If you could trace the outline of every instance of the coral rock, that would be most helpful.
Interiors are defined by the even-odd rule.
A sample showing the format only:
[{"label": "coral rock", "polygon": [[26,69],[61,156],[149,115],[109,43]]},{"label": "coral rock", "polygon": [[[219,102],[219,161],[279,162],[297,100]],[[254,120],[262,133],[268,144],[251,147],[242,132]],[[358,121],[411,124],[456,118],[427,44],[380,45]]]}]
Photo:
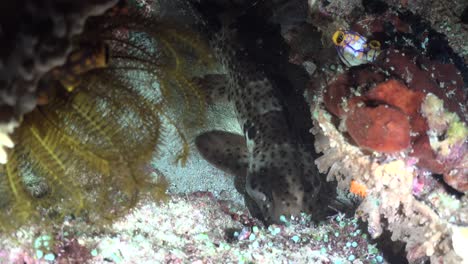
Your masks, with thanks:
[{"label": "coral rock", "polygon": [[382,15],[377,15],[379,16],[371,15],[367,16],[351,25],[351,29],[364,35],[371,35],[376,32],[385,32],[387,26],[388,29],[390,23],[396,30],[406,33],[411,33],[411,27],[397,16],[389,12],[386,12]]},{"label": "coral rock", "polygon": [[468,167],[463,167],[465,168],[459,168],[453,169],[451,173],[445,173],[443,177],[445,182],[451,186],[455,189],[462,192],[467,192],[468,190]]},{"label": "coral rock", "polygon": [[[465,35],[457,34],[467,28],[454,28],[451,23],[457,16],[440,14],[440,10],[450,15],[458,4],[444,5],[439,9],[430,8],[441,4],[421,5],[422,1],[361,1],[365,14],[358,14],[352,19],[344,19],[351,29],[370,40],[379,41],[383,50],[375,61],[368,65],[346,68],[339,76],[323,67],[325,79],[334,81],[319,85],[325,88],[324,98],[314,95],[312,107],[316,151],[324,154],[315,161],[320,171],[327,174],[327,180],[338,180],[338,188],[355,193],[358,189],[356,183],[362,184],[368,191],[357,211],[368,224],[369,233],[374,237],[379,236],[385,228],[392,232],[392,240],[400,240],[406,243],[407,257],[410,263],[422,262],[441,263],[468,263],[466,251],[467,237],[468,142],[467,121],[468,117],[467,98],[468,70],[461,57],[453,52],[450,41]],[[430,20],[439,24],[436,31],[421,17],[390,5],[399,5],[430,10]],[[441,174],[448,185],[466,194],[455,197],[433,174]],[[368,80],[358,77],[369,72],[383,76],[382,80]],[[341,13],[325,8],[335,20],[343,20]],[[399,134],[407,129],[404,141],[400,142],[390,136],[402,138]],[[461,40],[458,45],[459,55],[466,42]],[[368,148],[382,153],[368,153]],[[402,143],[399,150],[395,144]],[[350,136],[355,142],[350,145]],[[323,32],[327,32],[328,28],[323,27]],[[332,98],[333,92],[338,98]]]},{"label": "coral rock", "polygon": [[467,142],[461,146],[459,152],[462,156],[461,160],[454,165],[450,171],[444,173],[444,181],[452,187],[461,192],[468,192],[468,142]]},{"label": "coral rock", "polygon": [[410,156],[417,157],[419,160],[417,164],[420,167],[428,170],[435,173],[443,173],[444,169],[444,165],[439,161],[438,162],[437,157],[430,145],[429,140],[427,136],[423,135],[415,140],[413,146],[413,150]]},{"label": "coral rock", "polygon": [[459,72],[453,64],[444,64],[407,51],[389,49],[380,56],[374,64],[348,68],[346,72],[339,75],[325,88],[323,95],[324,105],[328,111],[346,122],[347,132],[359,147],[385,153],[392,153],[409,149],[409,155],[418,160],[416,165],[420,168],[438,174],[446,174],[445,179],[451,186],[460,191],[465,191],[466,174],[460,169],[462,157],[466,155],[466,151],[462,146],[467,134],[465,122],[467,115],[466,110],[463,106],[466,101],[466,96],[463,91],[464,82]]},{"label": "coral rock", "polygon": [[459,115],[461,119],[465,119],[466,114],[460,107],[459,103],[466,102],[467,98],[463,91],[463,87],[464,83],[460,73],[453,64],[444,64],[437,62],[431,61],[426,58],[409,53],[392,49],[391,48],[378,57],[376,63],[384,69],[389,70],[392,75],[404,81],[407,86],[412,90],[421,92],[425,94],[432,93],[443,100],[449,110]]},{"label": "coral rock", "polygon": [[6,123],[32,110],[36,105],[36,93],[38,80],[47,72],[56,66],[63,64],[71,50],[71,38],[82,32],[86,19],[90,16],[99,15],[115,4],[118,0],[102,0],[70,1],[48,0],[40,1],[28,0],[20,1],[1,1],[0,6],[0,26],[2,30],[0,37],[1,48],[0,61],[0,106],[3,113],[0,117],[0,123]]}]

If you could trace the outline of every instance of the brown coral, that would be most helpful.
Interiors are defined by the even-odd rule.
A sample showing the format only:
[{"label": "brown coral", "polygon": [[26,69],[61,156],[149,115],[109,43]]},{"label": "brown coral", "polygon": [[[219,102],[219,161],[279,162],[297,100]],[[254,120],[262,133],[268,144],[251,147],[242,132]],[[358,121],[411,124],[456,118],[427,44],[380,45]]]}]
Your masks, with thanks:
[{"label": "brown coral", "polygon": [[413,148],[411,154],[413,157],[417,157],[419,160],[418,165],[423,168],[427,169],[435,173],[443,173],[444,169],[444,165],[438,161],[436,156],[430,145],[429,140],[427,136],[421,136],[414,141]]}]

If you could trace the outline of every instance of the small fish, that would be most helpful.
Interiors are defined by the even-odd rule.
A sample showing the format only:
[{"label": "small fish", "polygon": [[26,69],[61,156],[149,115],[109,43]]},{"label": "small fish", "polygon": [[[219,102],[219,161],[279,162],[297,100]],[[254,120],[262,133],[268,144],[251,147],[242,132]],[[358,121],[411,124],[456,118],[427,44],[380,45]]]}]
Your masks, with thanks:
[{"label": "small fish", "polygon": [[368,63],[374,61],[380,53],[380,49],[381,45],[379,41],[373,40],[368,41],[365,37],[356,32],[350,31],[346,31],[338,30],[333,34],[332,40],[336,47],[339,57],[343,63],[349,67]]},{"label": "small fish", "polygon": [[221,33],[216,34],[211,43],[215,56],[221,63],[225,70],[225,75],[207,75],[201,81],[203,86],[209,86],[211,90],[210,95],[219,100],[226,100],[234,105],[237,118],[243,132],[243,135],[218,130],[206,132],[198,136],[194,142],[201,155],[213,165],[229,173],[234,174],[246,191],[248,198],[253,200],[266,222],[279,222],[280,216],[297,215],[301,212],[308,212],[318,217],[326,206],[327,200],[334,198],[334,190],[327,190],[325,180],[314,165],[314,157],[304,147],[295,141],[286,109],[277,91],[280,84],[269,77],[263,70],[262,66],[255,63],[231,30],[224,28]]}]

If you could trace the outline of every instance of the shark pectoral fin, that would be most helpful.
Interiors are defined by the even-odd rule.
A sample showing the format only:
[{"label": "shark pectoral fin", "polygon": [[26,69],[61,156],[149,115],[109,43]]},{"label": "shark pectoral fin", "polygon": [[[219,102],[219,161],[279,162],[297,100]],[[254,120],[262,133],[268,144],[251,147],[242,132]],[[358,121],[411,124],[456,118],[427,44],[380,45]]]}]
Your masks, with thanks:
[{"label": "shark pectoral fin", "polygon": [[228,86],[227,76],[224,74],[207,74],[202,77],[198,77],[194,78],[194,80],[206,94],[207,101],[208,103],[217,102],[228,102],[227,84]]},{"label": "shark pectoral fin", "polygon": [[216,167],[228,173],[232,174],[241,180],[246,178],[248,165],[247,158],[247,147],[243,136],[233,133],[215,130],[213,131],[206,132],[196,137],[195,144],[202,157]]}]

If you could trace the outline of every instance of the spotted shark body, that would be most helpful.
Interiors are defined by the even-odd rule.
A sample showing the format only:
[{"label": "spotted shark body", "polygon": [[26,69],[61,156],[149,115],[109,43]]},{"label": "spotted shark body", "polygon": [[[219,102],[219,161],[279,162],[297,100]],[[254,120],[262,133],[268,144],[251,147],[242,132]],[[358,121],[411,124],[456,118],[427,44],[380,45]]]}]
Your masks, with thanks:
[{"label": "spotted shark body", "polygon": [[[324,176],[319,174],[314,164],[314,158],[311,153],[295,140],[295,136],[288,119],[287,109],[278,91],[278,84],[262,70],[262,66],[252,62],[250,55],[239,43],[236,38],[236,33],[231,30],[224,28],[221,32],[216,34],[211,42],[215,55],[222,65],[225,71],[225,75],[209,75],[204,77],[202,81],[205,85],[210,85],[211,92],[217,99],[226,100],[234,105],[235,110],[243,135],[222,131],[209,131],[198,136],[195,141],[196,147],[203,157],[215,166],[227,172],[235,175],[244,185],[247,196],[253,200],[266,221],[273,222],[278,222],[280,215],[296,215],[303,211],[319,215],[325,205],[324,197],[328,196],[333,197],[333,191],[325,190],[329,194],[323,195],[325,183]],[[313,148],[311,144],[307,147]]]}]

